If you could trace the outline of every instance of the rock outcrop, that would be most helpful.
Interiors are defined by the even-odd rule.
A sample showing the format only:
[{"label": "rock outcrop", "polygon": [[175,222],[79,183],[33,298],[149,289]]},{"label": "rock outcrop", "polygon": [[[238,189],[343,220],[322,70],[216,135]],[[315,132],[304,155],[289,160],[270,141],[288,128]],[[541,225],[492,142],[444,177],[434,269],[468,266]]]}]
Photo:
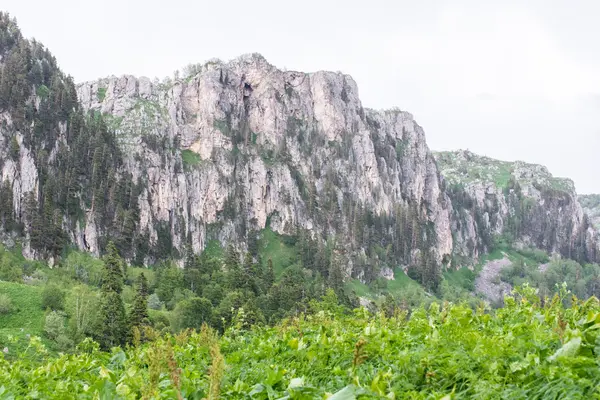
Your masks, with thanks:
[{"label": "rock outcrop", "polygon": [[[160,223],[169,225],[173,245],[181,251],[190,239],[194,251],[200,252],[209,238],[243,242],[246,232],[263,229],[267,224],[281,234],[293,234],[299,228],[318,233],[324,238],[335,235],[355,251],[363,251],[348,238],[352,234],[356,210],[370,210],[376,215],[391,215],[396,207],[416,207],[420,223],[434,226],[428,242],[437,261],[452,254],[454,246],[451,231],[451,204],[443,190],[435,162],[427,146],[423,131],[410,114],[399,110],[377,111],[363,108],[358,96],[358,88],[350,76],[329,72],[303,73],[277,70],[258,54],[241,57],[228,63],[209,62],[186,78],[162,82],[129,76],[113,77],[78,85],[79,100],[84,108],[108,115],[127,156],[126,167],[144,187],[140,197],[140,230],[148,230],[151,240],[157,240],[156,226]],[[415,263],[413,254],[401,261]]]},{"label": "rock outcrop", "polygon": [[584,211],[589,217],[592,223],[596,228],[596,229],[600,229],[600,195],[596,194],[590,195],[581,195],[578,199]]},{"label": "rock outcrop", "polygon": [[598,235],[578,201],[573,182],[569,179],[555,178],[543,166],[521,162],[505,162],[476,155],[468,151],[435,153],[438,165],[447,182],[447,190],[452,200],[454,213],[453,231],[458,238],[457,243],[467,245],[468,249],[461,249],[458,253],[468,251],[473,248],[485,249],[489,247],[494,239],[503,236],[505,240],[518,245],[535,247],[584,262],[596,261],[598,256]]}]

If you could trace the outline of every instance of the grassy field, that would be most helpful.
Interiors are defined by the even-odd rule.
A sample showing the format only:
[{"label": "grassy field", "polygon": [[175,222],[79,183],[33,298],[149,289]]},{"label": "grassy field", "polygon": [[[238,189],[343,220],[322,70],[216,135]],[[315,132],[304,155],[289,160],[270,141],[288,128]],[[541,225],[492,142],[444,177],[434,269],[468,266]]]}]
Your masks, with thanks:
[{"label": "grassy field", "polygon": [[443,273],[444,278],[448,283],[449,285],[462,288],[469,291],[473,291],[474,287],[475,279],[477,275],[477,272],[466,267],[463,267],[457,270],[449,270]]},{"label": "grassy field", "polygon": [[277,278],[288,267],[295,263],[298,259],[297,253],[295,248],[285,243],[282,236],[274,232],[269,228],[262,230],[261,237],[259,243],[259,251],[263,265],[266,266],[270,258],[272,260],[274,271]]},{"label": "grassy field", "polygon": [[10,350],[22,350],[28,343],[27,335],[43,337],[44,318],[45,314],[41,307],[42,288],[40,287],[8,282],[0,282],[0,294],[6,295],[11,299],[13,308],[12,312],[4,315],[0,315],[0,349],[6,347]]},{"label": "grassy field", "polygon": [[387,288],[376,290],[356,279],[352,279],[346,283],[346,288],[354,292],[357,296],[371,299],[375,299],[379,296],[388,294],[397,295],[402,294],[409,289],[416,289],[423,290],[420,284],[415,281],[405,274],[401,268],[394,269],[394,280],[386,280]]}]

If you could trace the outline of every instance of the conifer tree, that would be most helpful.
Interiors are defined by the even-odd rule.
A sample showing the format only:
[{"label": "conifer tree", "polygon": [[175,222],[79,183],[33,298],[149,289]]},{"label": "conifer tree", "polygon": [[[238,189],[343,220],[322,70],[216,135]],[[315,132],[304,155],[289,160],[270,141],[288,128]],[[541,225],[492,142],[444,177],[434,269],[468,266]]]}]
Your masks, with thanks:
[{"label": "conifer tree", "polygon": [[433,291],[437,291],[442,279],[441,269],[437,264],[431,251],[425,247],[422,251],[421,264],[421,282],[423,286],[427,289]]},{"label": "conifer tree", "polygon": [[340,256],[337,251],[334,251],[331,260],[329,264],[328,277],[328,286],[334,290],[339,297],[342,294],[343,286],[343,275],[342,273]]},{"label": "conifer tree", "polygon": [[186,258],[184,266],[184,282],[187,288],[189,288],[193,293],[201,294],[202,290],[202,277],[201,262],[200,257],[194,254],[192,249],[188,246],[186,253]]},{"label": "conifer tree", "polygon": [[225,262],[227,270],[227,282],[230,289],[238,289],[243,287],[246,283],[247,279],[244,275],[241,267],[239,261],[239,255],[231,243],[226,251]]},{"label": "conifer tree", "polygon": [[143,327],[147,326],[149,325],[148,302],[148,284],[144,273],[141,273],[138,279],[137,293],[134,299],[132,309],[129,317],[130,325],[132,332],[137,329],[140,335],[143,336]]},{"label": "conifer tree", "polygon": [[107,246],[107,253],[104,259],[104,273],[101,291],[102,291],[102,302],[100,310],[100,314],[98,334],[98,340],[100,344],[106,351],[112,347],[122,345],[125,343],[127,336],[127,324],[124,306],[121,296],[122,286],[122,261],[113,242],[109,242]]},{"label": "conifer tree", "polygon": [[268,260],[267,266],[267,270],[265,271],[264,278],[264,283],[267,290],[273,285],[275,281],[275,277],[274,272],[272,260],[270,257]]}]

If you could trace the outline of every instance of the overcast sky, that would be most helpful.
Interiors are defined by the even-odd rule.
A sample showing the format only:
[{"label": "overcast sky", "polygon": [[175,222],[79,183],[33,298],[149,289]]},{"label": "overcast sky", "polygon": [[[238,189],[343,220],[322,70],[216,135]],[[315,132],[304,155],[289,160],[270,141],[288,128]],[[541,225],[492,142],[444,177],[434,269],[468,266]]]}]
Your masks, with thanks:
[{"label": "overcast sky", "polygon": [[300,71],[333,70],[351,74],[357,82],[363,105],[374,108],[399,107],[412,113],[425,130],[430,148],[437,150],[463,149],[505,160],[519,159],[546,165],[554,175],[573,178],[579,193],[600,193],[600,23],[600,0],[559,0],[497,1],[387,0],[352,1],[306,0],[292,3],[279,0],[242,1],[142,0],[105,0],[101,2],[78,0],[2,0],[0,8],[16,17],[25,36],[39,39],[54,53],[63,70],[80,82],[110,75],[130,74],[161,78],[190,63],[216,58],[228,60],[244,53],[259,52],[277,67]]}]

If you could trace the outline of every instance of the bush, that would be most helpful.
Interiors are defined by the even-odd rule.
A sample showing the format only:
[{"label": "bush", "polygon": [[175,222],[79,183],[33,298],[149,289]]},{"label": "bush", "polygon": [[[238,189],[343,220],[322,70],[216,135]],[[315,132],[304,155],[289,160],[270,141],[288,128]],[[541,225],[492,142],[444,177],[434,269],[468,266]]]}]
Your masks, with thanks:
[{"label": "bush", "polygon": [[533,248],[526,248],[518,251],[522,255],[535,261],[538,263],[545,263],[549,262],[550,259],[548,255],[545,251],[539,249]]},{"label": "bush", "polygon": [[23,270],[21,261],[14,252],[6,251],[5,247],[0,244],[0,280],[7,281],[17,282],[21,282],[23,277]]},{"label": "bush", "polygon": [[42,309],[59,310],[64,310],[64,306],[65,294],[59,287],[53,284],[48,284],[50,285],[45,286],[42,294]]},{"label": "bush", "polygon": [[72,349],[74,346],[74,342],[68,336],[64,334],[59,334],[61,335],[57,336],[55,340],[57,344],[58,349],[62,351],[66,351]]},{"label": "bush", "polygon": [[203,323],[209,323],[212,316],[212,304],[207,298],[202,298],[194,297],[194,298],[183,300],[177,304],[173,313],[172,325],[175,332],[177,332],[189,328],[200,329]]},{"label": "bush", "polygon": [[0,315],[7,314],[13,311],[13,307],[11,299],[5,294],[0,294]]},{"label": "bush", "polygon": [[169,319],[165,312],[150,312],[149,315],[151,324],[155,330],[161,332],[165,332],[169,331],[171,324]]},{"label": "bush", "polygon": [[152,293],[148,298],[148,306],[150,309],[157,310],[161,310],[164,304],[156,293]]},{"label": "bush", "polygon": [[60,336],[65,334],[65,319],[64,314],[60,312],[52,311],[46,317],[45,321],[44,330],[49,338],[55,340]]}]

